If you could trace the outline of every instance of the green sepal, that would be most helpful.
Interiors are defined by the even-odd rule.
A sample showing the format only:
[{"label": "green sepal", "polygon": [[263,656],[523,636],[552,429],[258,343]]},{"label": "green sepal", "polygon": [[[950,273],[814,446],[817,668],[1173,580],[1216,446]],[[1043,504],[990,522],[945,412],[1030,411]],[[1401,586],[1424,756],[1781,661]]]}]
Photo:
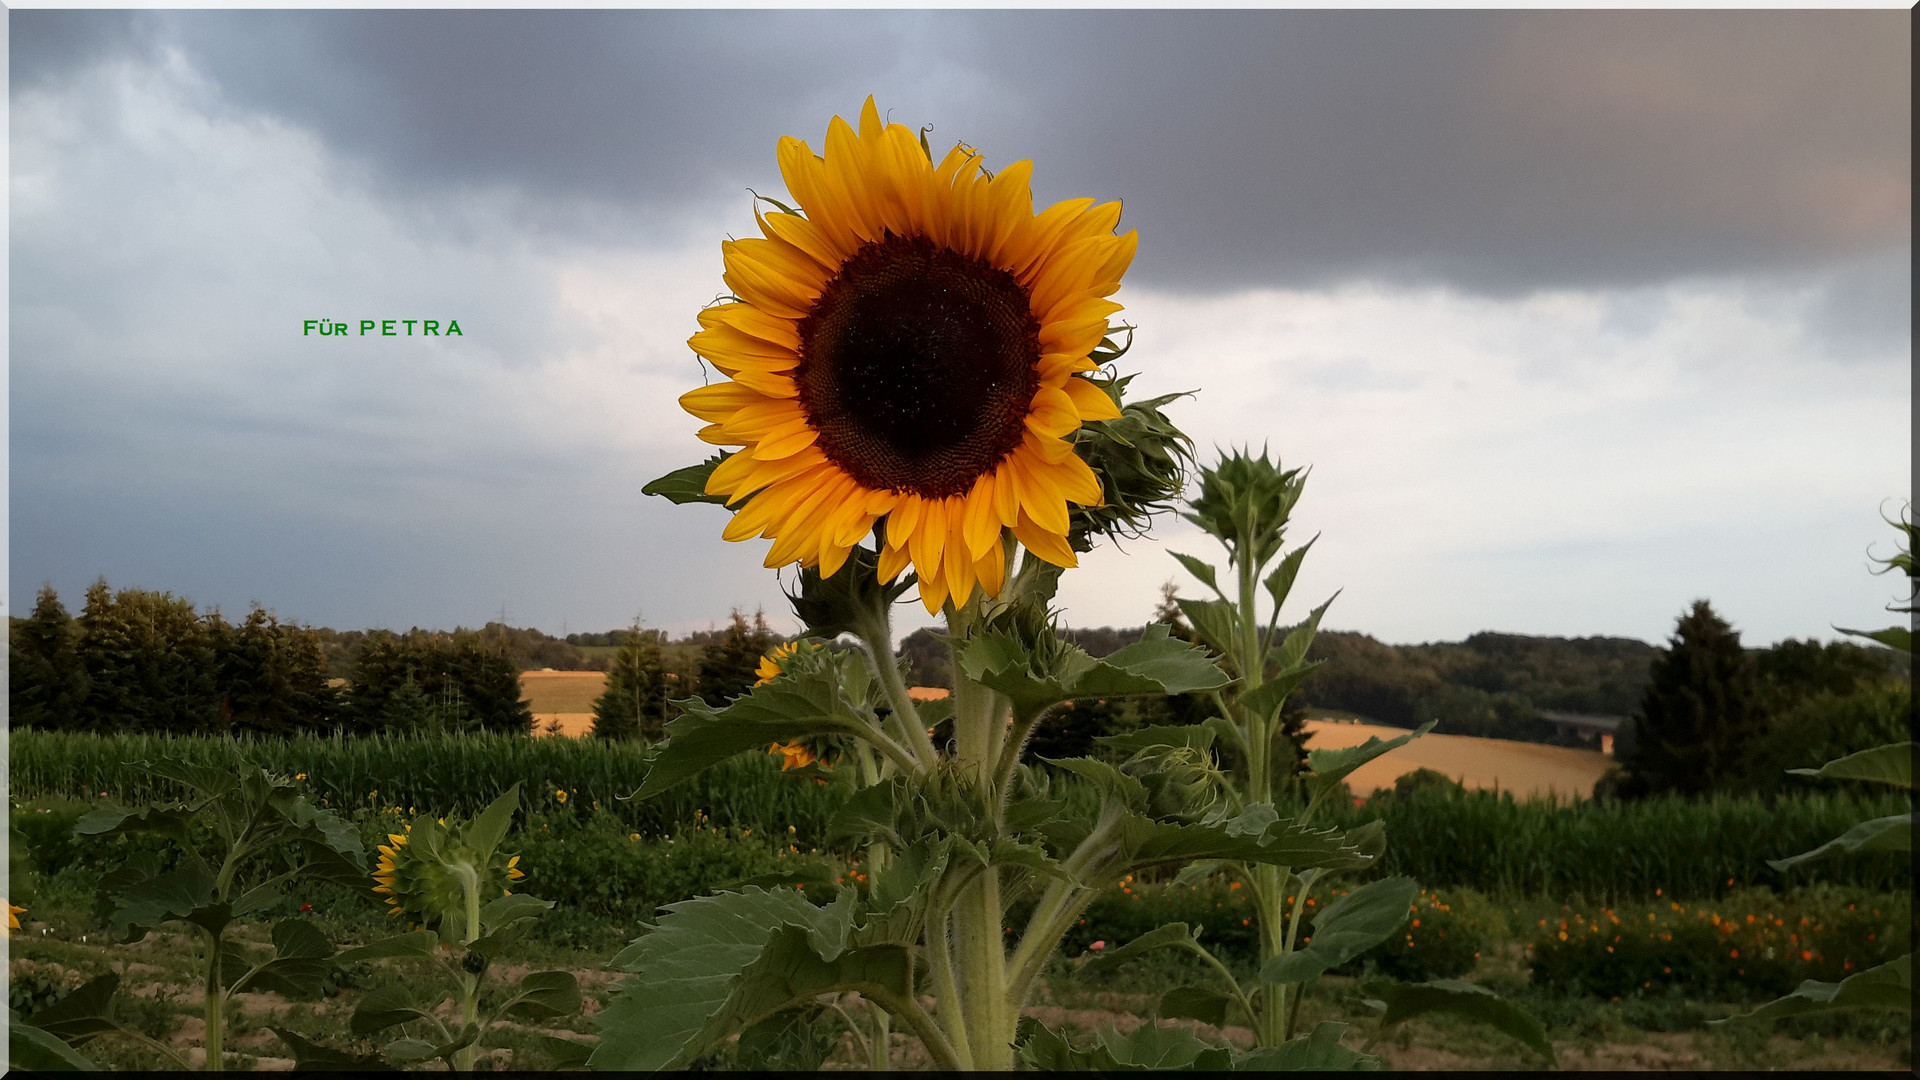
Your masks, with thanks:
[{"label": "green sepal", "polygon": [[521,782],[515,782],[507,791],[488,805],[465,829],[464,838],[466,845],[472,848],[483,865],[491,858],[510,826],[513,814],[519,805]]}]

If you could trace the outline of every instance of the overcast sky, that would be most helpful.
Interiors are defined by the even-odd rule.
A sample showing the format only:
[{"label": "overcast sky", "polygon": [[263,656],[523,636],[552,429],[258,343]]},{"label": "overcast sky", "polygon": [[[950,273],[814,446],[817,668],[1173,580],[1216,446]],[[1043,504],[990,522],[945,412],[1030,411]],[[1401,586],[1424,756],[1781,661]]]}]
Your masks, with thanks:
[{"label": "overcast sky", "polygon": [[[723,511],[642,497],[643,483],[705,454],[674,398],[702,380],[686,339],[721,285],[720,241],[753,231],[750,190],[784,197],[773,148],[788,133],[821,147],[827,121],[873,94],[891,118],[982,148],[991,167],[1033,159],[1037,204],[1080,195],[1122,199],[1141,250],[1118,298],[1140,331],[1129,361],[1143,393],[1198,390],[1172,413],[1203,449],[1253,443],[1312,470],[1295,534],[1321,534],[1295,592],[1303,608],[1343,589],[1326,622],[1395,642],[1455,640],[1480,630],[1663,640],[1688,602],[1704,596],[1754,644],[1885,623],[1896,582],[1867,573],[1911,487],[1909,13],[1879,12],[337,12],[11,12],[10,611],[50,581],[74,609],[94,578],[335,628],[476,625],[496,617],[558,633],[646,622],[682,633],[763,604],[776,627],[795,629],[760,542],[722,542]],[[1064,619],[1078,626],[1139,624],[1177,568],[1164,549],[1214,556],[1190,527],[1168,519],[1153,539],[1095,553],[1064,583]],[[460,339],[301,337],[313,318],[459,320]]]}]

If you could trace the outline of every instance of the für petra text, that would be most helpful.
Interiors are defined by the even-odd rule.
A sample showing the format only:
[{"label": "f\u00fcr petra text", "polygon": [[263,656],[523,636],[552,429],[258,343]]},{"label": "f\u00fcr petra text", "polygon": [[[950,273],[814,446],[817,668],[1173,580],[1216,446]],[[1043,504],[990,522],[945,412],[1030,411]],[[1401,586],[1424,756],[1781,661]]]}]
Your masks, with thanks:
[{"label": "f\u00fcr petra text", "polygon": [[[443,323],[439,320],[391,319],[387,320],[359,320],[357,336],[464,336],[457,319]],[[351,331],[348,323],[326,319],[310,319],[304,321],[303,336],[347,336]]]}]

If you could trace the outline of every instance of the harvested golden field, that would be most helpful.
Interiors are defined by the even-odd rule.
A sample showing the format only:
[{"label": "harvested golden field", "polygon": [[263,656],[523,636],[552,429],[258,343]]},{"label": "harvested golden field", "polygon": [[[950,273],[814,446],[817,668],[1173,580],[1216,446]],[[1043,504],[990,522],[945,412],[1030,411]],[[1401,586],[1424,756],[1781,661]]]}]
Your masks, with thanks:
[{"label": "harvested golden field", "polygon": [[[1473,789],[1496,788],[1513,792],[1520,799],[1556,792],[1560,797],[1587,797],[1611,760],[1599,751],[1476,737],[1428,734],[1358,769],[1347,781],[1357,796],[1392,786],[1395,778],[1423,767],[1437,770]],[[1307,720],[1306,726],[1313,736],[1309,748],[1335,749],[1359,744],[1374,736],[1385,740],[1406,734],[1406,730],[1387,726],[1324,720]]]},{"label": "harvested golden field", "polygon": [[557,721],[560,735],[579,738],[589,733],[593,721],[592,704],[604,691],[607,673],[594,671],[528,671],[521,674],[522,695],[529,703],[534,714],[534,734],[539,735],[556,734],[550,728]]}]

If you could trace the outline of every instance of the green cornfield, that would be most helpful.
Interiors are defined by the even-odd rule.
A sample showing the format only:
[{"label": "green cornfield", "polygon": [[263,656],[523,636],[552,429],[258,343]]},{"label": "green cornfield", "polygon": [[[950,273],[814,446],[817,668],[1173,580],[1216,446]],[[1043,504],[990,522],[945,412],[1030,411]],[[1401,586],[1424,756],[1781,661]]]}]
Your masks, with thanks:
[{"label": "green cornfield", "polygon": [[[341,808],[394,807],[472,814],[513,783],[521,781],[536,812],[578,815],[651,836],[670,835],[703,813],[711,825],[794,832],[803,846],[831,849],[828,824],[845,797],[844,789],[781,774],[774,757],[748,754],[645,803],[624,798],[639,787],[647,769],[648,753],[634,744],[496,734],[248,739],[12,732],[9,753],[13,797],[108,798],[128,803],[175,798],[182,794],[140,767],[141,760],[176,759],[225,768],[245,759],[289,775],[304,773],[315,797]],[[1510,794],[1438,792],[1336,810],[1320,823],[1348,827],[1373,818],[1384,818],[1389,844],[1378,873],[1411,875],[1427,886],[1610,902],[1659,895],[1676,899],[1713,899],[1735,889],[1788,887],[1820,881],[1875,890],[1906,891],[1912,858],[1901,853],[1854,856],[1783,875],[1768,868],[1765,861],[1812,849],[1869,817],[1911,812],[1905,796],[1837,792],[1768,800],[1748,797],[1602,802],[1515,801]],[[1072,796],[1075,785],[1056,782],[1055,794]]]}]

